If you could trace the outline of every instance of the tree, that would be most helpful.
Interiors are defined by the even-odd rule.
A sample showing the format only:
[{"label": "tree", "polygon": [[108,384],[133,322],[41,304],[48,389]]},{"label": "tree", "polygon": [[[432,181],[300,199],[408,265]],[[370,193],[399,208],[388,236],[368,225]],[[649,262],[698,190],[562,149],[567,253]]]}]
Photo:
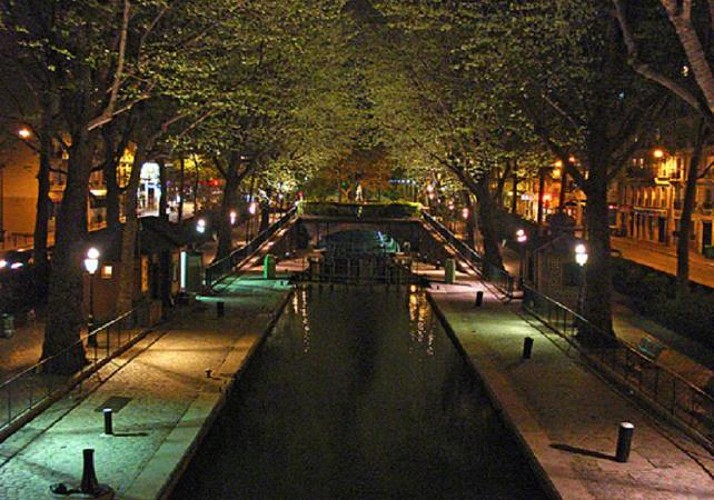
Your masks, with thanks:
[{"label": "tree", "polygon": [[[95,1],[75,2],[30,0],[21,2],[6,0],[0,2],[3,43],[2,49],[8,54],[4,61],[12,61],[15,70],[33,85],[33,91],[46,116],[52,117],[47,134],[60,138],[67,157],[67,182],[57,219],[55,243],[49,289],[47,326],[42,357],[49,358],[77,343],[84,320],[82,313],[82,261],[84,250],[81,243],[86,238],[86,217],[89,175],[94,167],[100,128],[132,109],[138,103],[149,99],[167,75],[157,72],[158,62],[173,58],[180,60],[184,48],[195,41],[208,26],[200,18],[207,16],[214,20],[217,13],[232,13],[232,8],[218,1],[199,9],[192,5],[149,0],[139,3],[121,0],[108,3]],[[84,352],[80,344],[70,357],[58,357],[47,368],[64,374],[74,372],[85,363]],[[177,26],[193,27],[178,30]]]},{"label": "tree", "polygon": [[617,20],[627,48],[628,64],[643,78],[659,85],[689,107],[690,115],[699,116],[699,124],[693,127],[694,149],[688,170],[677,244],[677,297],[684,298],[689,292],[689,244],[692,228],[691,215],[694,207],[697,179],[709,170],[710,166],[702,165],[702,150],[714,124],[714,79],[709,47],[714,33],[714,17],[709,4],[704,2],[662,0],[636,6],[630,6],[619,0],[613,0]]}]

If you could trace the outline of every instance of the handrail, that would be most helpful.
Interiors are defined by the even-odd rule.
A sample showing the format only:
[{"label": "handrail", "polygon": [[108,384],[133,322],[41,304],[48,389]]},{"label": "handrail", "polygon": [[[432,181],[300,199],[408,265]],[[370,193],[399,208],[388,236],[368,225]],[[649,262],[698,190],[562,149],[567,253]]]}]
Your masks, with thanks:
[{"label": "handrail", "polygon": [[710,394],[678,374],[656,363],[656,360],[640,351],[634,346],[615,338],[562,304],[548,297],[529,286],[524,284],[523,308],[574,347],[603,374],[615,382],[637,392],[640,396],[662,412],[692,431],[710,446],[714,446],[714,399]]},{"label": "handrail", "polygon": [[503,293],[510,298],[514,297],[515,282],[515,278],[509,273],[501,267],[495,265],[484,259],[484,257],[475,250],[459,239],[434,217],[426,211],[422,211],[422,215],[425,221],[452,246],[477,274],[483,279],[492,283]]},{"label": "handrail", "polygon": [[[143,335],[149,328],[135,327],[141,317],[149,318],[149,304],[145,303],[100,326],[61,351],[14,375],[0,384],[0,441],[14,430],[18,424],[27,421],[57,396],[65,393]],[[61,360],[75,359],[79,356],[83,356],[86,363],[76,374],[56,375],[46,368]]]},{"label": "handrail", "polygon": [[278,231],[293,219],[297,211],[294,206],[277,221],[261,232],[252,240],[245,245],[235,249],[227,256],[208,265],[205,270],[205,283],[206,287],[211,288],[231,273],[235,268],[239,267],[258,250],[260,246],[264,243]]}]

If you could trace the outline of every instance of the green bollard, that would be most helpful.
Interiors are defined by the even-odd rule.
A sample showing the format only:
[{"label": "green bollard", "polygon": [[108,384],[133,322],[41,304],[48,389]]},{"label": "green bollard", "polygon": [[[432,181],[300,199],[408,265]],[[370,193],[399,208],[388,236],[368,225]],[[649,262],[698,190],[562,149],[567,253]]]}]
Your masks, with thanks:
[{"label": "green bollard", "polygon": [[451,258],[446,259],[444,268],[445,274],[445,284],[453,284],[455,280],[455,273],[456,271],[455,260]]},{"label": "green bollard", "polygon": [[276,263],[275,256],[271,254],[266,254],[264,258],[263,269],[263,275],[265,279],[275,279],[276,275]]}]

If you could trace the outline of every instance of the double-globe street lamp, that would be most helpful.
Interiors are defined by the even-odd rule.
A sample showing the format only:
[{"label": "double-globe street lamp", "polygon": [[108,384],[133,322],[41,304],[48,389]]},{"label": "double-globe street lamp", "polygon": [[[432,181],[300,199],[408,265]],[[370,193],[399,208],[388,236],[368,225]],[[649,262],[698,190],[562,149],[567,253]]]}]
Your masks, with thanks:
[{"label": "double-globe street lamp", "polygon": [[91,247],[87,252],[87,256],[84,260],[84,264],[86,271],[90,274],[89,287],[89,303],[88,326],[88,338],[87,345],[93,347],[97,347],[97,343],[96,336],[92,333],[94,329],[94,277],[99,265],[99,260],[100,252],[95,247]]}]

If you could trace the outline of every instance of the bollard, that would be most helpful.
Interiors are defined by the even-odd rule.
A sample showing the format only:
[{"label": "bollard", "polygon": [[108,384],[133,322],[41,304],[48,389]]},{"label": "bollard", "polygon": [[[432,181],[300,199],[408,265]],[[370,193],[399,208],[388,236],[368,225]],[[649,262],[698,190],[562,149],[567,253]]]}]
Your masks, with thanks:
[{"label": "bollard", "polygon": [[477,290],[475,301],[475,307],[479,307],[482,305],[483,301],[484,292],[480,290],[478,292]]},{"label": "bollard", "polygon": [[94,449],[83,449],[83,470],[81,482],[81,492],[94,495],[100,489],[98,481],[96,477],[93,458]]},{"label": "bollard", "polygon": [[627,422],[622,422],[619,424],[616,454],[616,460],[623,463],[628,462],[630,451],[634,430],[634,424]]},{"label": "bollard", "polygon": [[454,259],[448,258],[445,263],[444,269],[445,283],[448,284],[452,284],[455,282],[456,270],[456,264]]},{"label": "bollard", "polygon": [[111,435],[113,434],[112,417],[113,412],[111,408],[103,408],[104,422],[104,434]]},{"label": "bollard", "polygon": [[216,307],[217,317],[224,317],[225,313],[225,304],[223,301],[219,301],[216,303]]},{"label": "bollard", "polygon": [[530,359],[531,357],[532,349],[534,341],[534,339],[530,337],[526,337],[524,338],[523,349],[522,358],[525,359]]}]

